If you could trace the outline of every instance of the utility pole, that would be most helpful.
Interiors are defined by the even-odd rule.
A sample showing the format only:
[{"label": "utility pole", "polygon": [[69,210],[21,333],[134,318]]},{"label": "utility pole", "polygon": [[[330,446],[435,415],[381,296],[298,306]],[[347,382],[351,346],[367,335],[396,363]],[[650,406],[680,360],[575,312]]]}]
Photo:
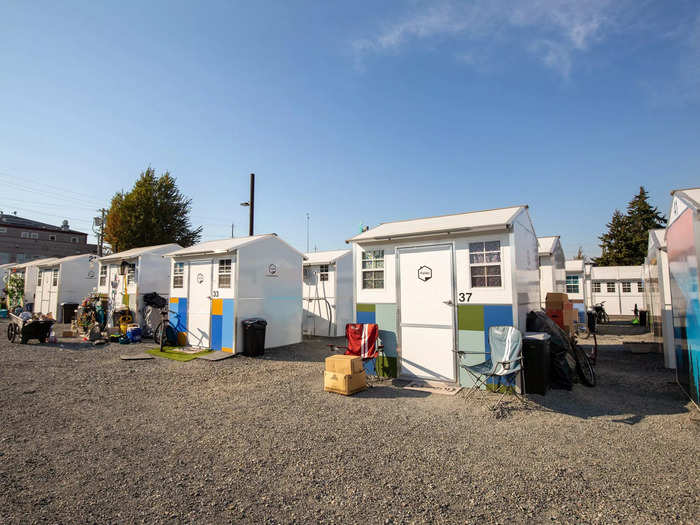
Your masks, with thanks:
[{"label": "utility pole", "polygon": [[249,235],[252,236],[254,235],[254,196],[255,178],[255,174],[251,172],[250,177],[250,196],[249,201],[241,203],[241,206],[249,206]]},{"label": "utility pole", "polygon": [[101,218],[96,218],[95,222],[99,221],[98,247],[98,256],[103,257],[104,236],[104,232],[106,215],[107,210],[104,208],[100,208],[102,209],[98,210],[101,214]]},{"label": "utility pole", "polygon": [[310,227],[309,229],[310,219],[310,215],[307,211],[306,216],[306,251],[308,254],[310,250],[309,247],[310,242],[309,235]]},{"label": "utility pole", "polygon": [[233,222],[231,225],[231,237],[234,238],[235,238],[235,226]]}]

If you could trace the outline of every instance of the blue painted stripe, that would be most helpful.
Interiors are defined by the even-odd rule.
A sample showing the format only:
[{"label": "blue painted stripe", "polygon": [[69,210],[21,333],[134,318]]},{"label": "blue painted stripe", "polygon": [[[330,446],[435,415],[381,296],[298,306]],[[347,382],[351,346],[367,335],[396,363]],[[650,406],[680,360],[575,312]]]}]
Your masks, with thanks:
[{"label": "blue painted stripe", "polygon": [[211,315],[211,343],[210,348],[216,350],[221,350],[222,346],[222,316],[218,315]]},{"label": "blue painted stripe", "polygon": [[357,323],[368,324],[376,324],[376,316],[375,312],[369,312],[357,311]]},{"label": "blue painted stripe", "polygon": [[234,349],[234,299],[224,299],[223,301],[222,324],[222,347]]},{"label": "blue painted stripe", "polygon": [[188,298],[179,298],[178,304],[179,322],[177,330],[179,332],[186,332],[188,324]]}]

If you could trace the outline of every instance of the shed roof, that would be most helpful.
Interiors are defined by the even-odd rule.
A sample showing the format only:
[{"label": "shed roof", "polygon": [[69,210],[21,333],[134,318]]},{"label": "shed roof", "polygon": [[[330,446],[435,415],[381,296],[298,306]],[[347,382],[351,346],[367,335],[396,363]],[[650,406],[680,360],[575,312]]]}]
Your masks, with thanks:
[{"label": "shed roof", "polygon": [[46,267],[57,266],[65,263],[74,261],[85,257],[90,258],[98,258],[93,254],[80,254],[59,258],[55,258],[51,260],[47,260],[43,261],[39,264],[37,266],[44,268]]},{"label": "shed roof", "polygon": [[526,205],[516,206],[496,209],[416,219],[383,223],[373,228],[359,234],[346,241],[351,242],[375,240],[389,240],[393,238],[420,235],[425,235],[477,231],[487,231],[491,229],[496,229],[510,225],[520,212],[527,209]]},{"label": "shed roof", "polygon": [[690,188],[686,189],[679,189],[671,192],[672,197],[677,195],[685,200],[688,204],[693,205],[696,209],[700,209],[700,188]]},{"label": "shed roof", "polygon": [[99,260],[102,262],[110,262],[136,258],[142,255],[151,253],[156,254],[162,253],[167,254],[171,253],[176,250],[182,248],[181,246],[175,243],[171,243],[169,244],[165,244],[141,247],[131,249],[101,257]]},{"label": "shed roof", "polygon": [[538,247],[538,255],[551,255],[555,248],[559,236],[550,236],[546,237],[537,237]]},{"label": "shed roof", "polygon": [[349,254],[351,250],[328,250],[330,251],[309,252],[304,254],[306,258],[305,264],[309,265],[328,264],[332,263],[343,256]]},{"label": "shed roof", "polygon": [[218,240],[204,242],[185,248],[180,249],[166,254],[165,255],[174,257],[196,255],[204,255],[225,253],[229,253],[246,245],[260,241],[265,239],[274,238],[283,243],[296,252],[305,259],[305,255],[278,237],[274,232],[269,234],[261,234],[247,237],[229,238]]},{"label": "shed roof", "polygon": [[12,268],[21,269],[30,267],[35,266],[39,266],[45,263],[49,263],[58,259],[57,257],[50,257],[48,258],[37,259],[27,262],[13,265]]},{"label": "shed roof", "polygon": [[664,229],[654,229],[649,231],[649,237],[650,243],[653,243],[656,247],[661,248],[665,248],[666,246],[665,234],[666,230]]}]

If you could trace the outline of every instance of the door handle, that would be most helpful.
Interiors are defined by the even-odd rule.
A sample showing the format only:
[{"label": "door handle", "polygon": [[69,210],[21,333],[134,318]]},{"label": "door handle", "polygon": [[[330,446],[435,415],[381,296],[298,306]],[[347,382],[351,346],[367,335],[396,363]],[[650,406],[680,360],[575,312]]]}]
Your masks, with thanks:
[{"label": "door handle", "polygon": [[454,306],[454,304],[452,300],[446,300],[448,301],[443,301],[444,304],[450,306]]}]

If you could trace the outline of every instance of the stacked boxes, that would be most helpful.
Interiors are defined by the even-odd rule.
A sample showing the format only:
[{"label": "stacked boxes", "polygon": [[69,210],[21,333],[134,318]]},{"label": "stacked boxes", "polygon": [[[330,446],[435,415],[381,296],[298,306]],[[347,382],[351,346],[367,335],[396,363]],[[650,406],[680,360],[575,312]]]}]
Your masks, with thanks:
[{"label": "stacked boxes", "polygon": [[324,391],[333,392],[345,395],[350,395],[365,389],[367,385],[366,378],[361,357],[345,355],[336,355],[326,358],[325,363],[326,369],[324,373]]},{"label": "stacked boxes", "polygon": [[578,317],[577,311],[573,308],[573,304],[568,299],[567,293],[555,293],[549,292],[546,297],[546,314],[561,328],[570,336],[574,331],[574,325]]}]

